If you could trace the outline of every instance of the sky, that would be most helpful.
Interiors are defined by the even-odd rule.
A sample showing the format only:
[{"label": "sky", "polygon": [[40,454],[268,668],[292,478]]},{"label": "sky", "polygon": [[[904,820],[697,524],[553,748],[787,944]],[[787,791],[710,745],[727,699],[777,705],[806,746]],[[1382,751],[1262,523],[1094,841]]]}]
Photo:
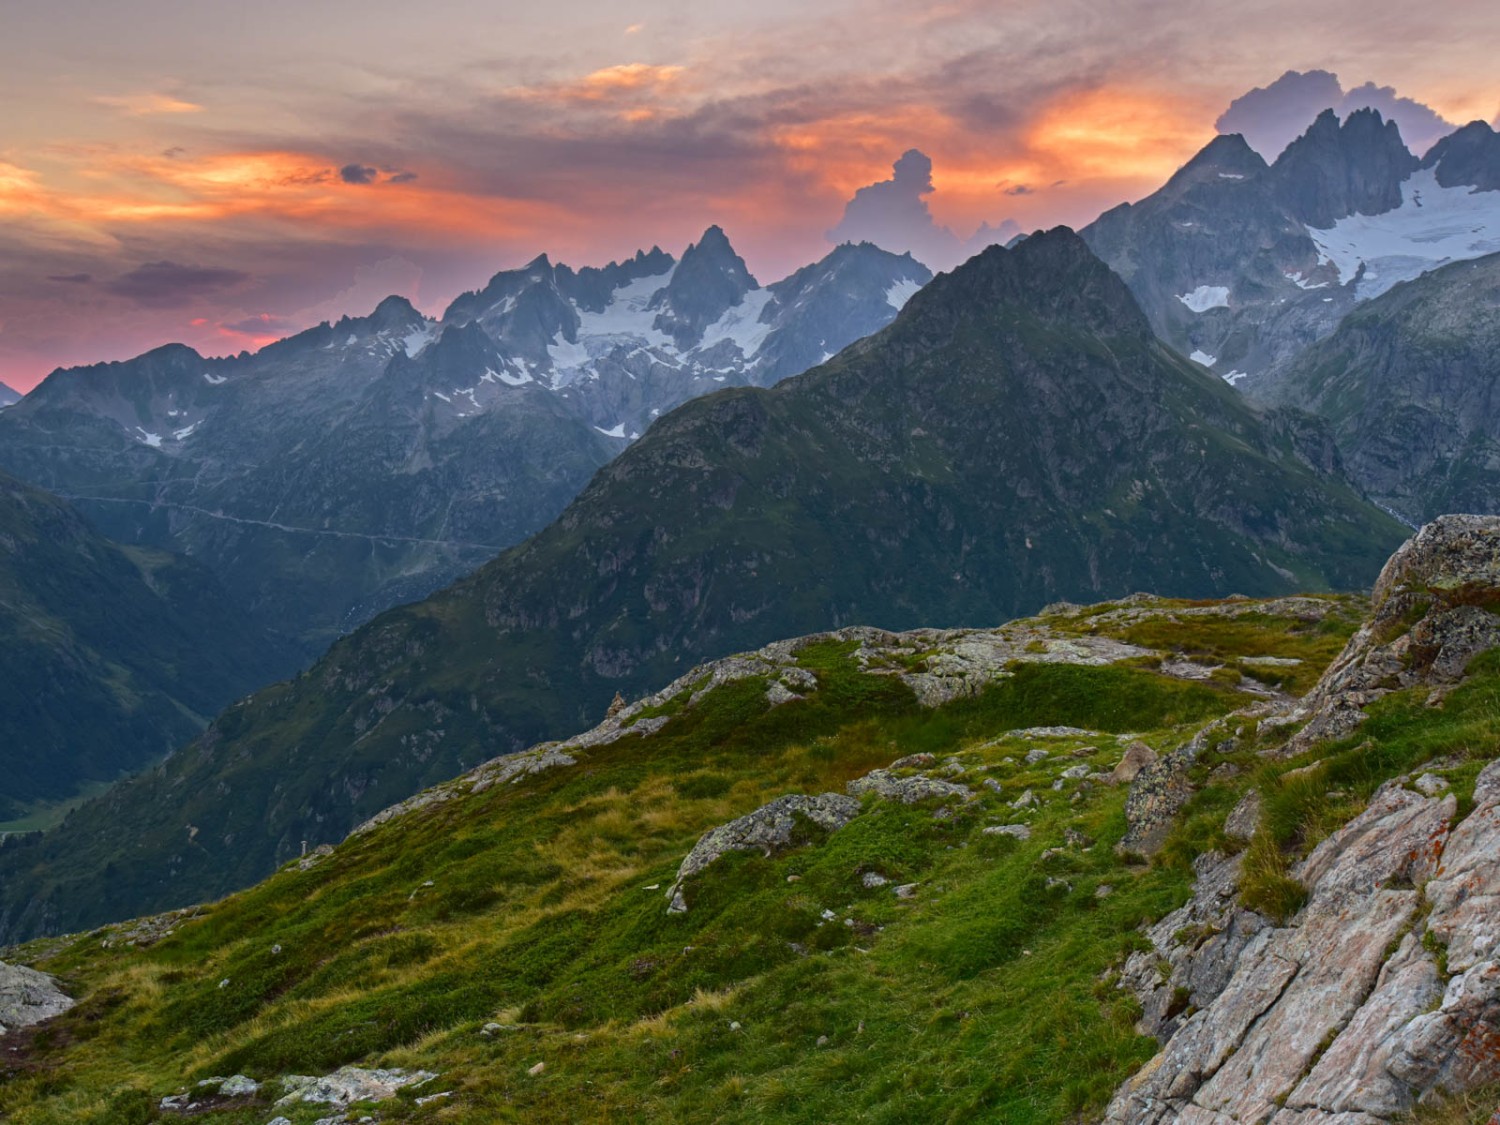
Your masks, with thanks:
[{"label": "sky", "polygon": [[458,293],[543,252],[574,265],[599,264],[656,245],[677,254],[712,222],[722,226],[761,282],[776,280],[848,238],[881,236],[947,267],[978,241],[1063,222],[1080,227],[1112,204],[1145,196],[1212,137],[1221,120],[1272,147],[1317,100],[1401,107],[1414,131],[1500,117],[1500,6],[1489,0],[1199,0],[1195,3],[1074,0],[756,0],[527,0],[6,0],[0,63],[0,381],[25,391],[56,366],[126,358],[167,341],[183,341],[210,355],[237,352],[341,314],[362,315],[393,291],[435,315]]}]

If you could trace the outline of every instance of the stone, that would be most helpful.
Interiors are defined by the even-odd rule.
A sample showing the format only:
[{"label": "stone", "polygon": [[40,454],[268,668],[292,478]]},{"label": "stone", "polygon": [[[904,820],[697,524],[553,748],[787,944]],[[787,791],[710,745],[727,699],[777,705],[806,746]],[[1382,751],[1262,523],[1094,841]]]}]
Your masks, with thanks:
[{"label": "stone", "polygon": [[254,1080],[242,1074],[236,1074],[224,1080],[219,1086],[219,1094],[224,1097],[252,1097],[259,1091],[260,1084]]},{"label": "stone", "polygon": [[1417,791],[1427,796],[1436,796],[1446,791],[1450,786],[1447,780],[1431,773],[1425,773],[1416,779],[1412,784]]},{"label": "stone", "polygon": [[1091,768],[1087,765],[1078,765],[1069,768],[1063,771],[1060,778],[1071,780],[1080,780],[1087,777],[1092,773]]},{"label": "stone", "polygon": [[1475,810],[1455,828],[1442,855],[1442,861],[1434,877],[1426,884],[1426,894],[1432,908],[1426,927],[1446,946],[1448,968],[1460,974],[1484,961],[1500,957],[1500,865],[1495,860],[1500,851],[1500,760],[1485,767],[1475,782]]},{"label": "stone", "polygon": [[1142,742],[1136,741],[1128,746],[1121,760],[1108,775],[1108,779],[1111,784],[1130,784],[1142,770],[1156,761],[1158,756],[1151,748]]},{"label": "stone", "polygon": [[1026,754],[1024,759],[1027,764],[1036,764],[1047,759],[1050,756],[1048,752],[1039,748],[1030,751]]},{"label": "stone", "polygon": [[60,1014],[72,1008],[75,1002],[64,993],[51,976],[25,966],[12,965],[0,961],[0,1036],[11,1030],[31,1026]]},{"label": "stone", "polygon": [[985,827],[982,831],[982,835],[995,836],[1009,836],[1024,841],[1031,837],[1032,831],[1029,826],[1022,824]]},{"label": "stone", "polygon": [[1040,803],[1031,789],[1026,789],[1015,801],[1011,802],[1011,808],[1019,810],[1038,805]]},{"label": "stone", "polygon": [[802,696],[790,690],[779,681],[773,681],[768,686],[765,693],[768,704],[773,707],[800,700]]},{"label": "stone", "polygon": [[936,763],[936,756],[930,753],[923,752],[904,756],[891,763],[888,769],[892,770],[907,769],[923,769],[933,767]]},{"label": "stone", "polygon": [[[1309,899],[1293,926],[1259,928],[1244,945],[1223,988],[1201,1009],[1180,1022],[1150,1069],[1122,1088],[1108,1110],[1106,1121],[1144,1125],[1189,1120],[1266,1121],[1278,1112],[1282,1099],[1303,1080],[1340,1029],[1352,1025],[1381,982],[1387,960],[1415,920],[1420,895],[1414,888],[1435,871],[1455,805],[1451,796],[1438,801],[1389,784],[1381,788],[1365,811],[1323,842],[1292,873],[1308,887]],[[1222,888],[1226,862],[1215,873]],[[1226,922],[1243,913],[1231,908]],[[1373,1009],[1366,1020],[1380,1023]]]},{"label": "stone", "polygon": [[1262,808],[1262,799],[1259,791],[1251,789],[1247,792],[1235,806],[1226,819],[1224,826],[1224,834],[1232,840],[1249,841],[1254,835],[1260,823]]},{"label": "stone", "polygon": [[529,1068],[527,1073],[532,1076],[538,1076],[544,1073],[546,1068],[546,1061],[541,1061]]},{"label": "stone", "polygon": [[854,797],[828,793],[817,796],[793,795],[783,796],[742,817],[706,832],[682,862],[672,886],[667,893],[670,914],[686,912],[688,906],[683,890],[684,883],[731,850],[759,850],[769,857],[774,851],[793,845],[801,817],[829,832],[839,830],[860,812],[860,804]]},{"label": "stone", "polygon": [[191,1104],[191,1095],[185,1093],[176,1095],[165,1096],[160,1100],[159,1108],[165,1111],[176,1112],[186,1111]]},{"label": "stone", "polygon": [[894,892],[897,898],[905,900],[914,898],[920,884],[916,883],[911,883],[897,886]]},{"label": "stone", "polygon": [[401,1069],[370,1069],[346,1066],[324,1077],[292,1076],[283,1079],[283,1088],[290,1091],[275,1104],[279,1106],[296,1102],[345,1106],[358,1101],[377,1101],[391,1098],[399,1089],[422,1084],[438,1076],[434,1073],[420,1070],[412,1071]]},{"label": "stone", "polygon": [[921,775],[898,779],[887,770],[874,770],[863,777],[852,780],[846,786],[846,791],[855,797],[870,793],[889,800],[897,800],[904,804],[913,804],[933,798],[971,800],[975,794],[967,786]]},{"label": "stone", "polygon": [[617,691],[606,712],[606,719],[613,719],[626,709],[627,703],[621,692]]},{"label": "stone", "polygon": [[874,889],[888,884],[889,880],[881,874],[872,871],[864,873],[861,879],[862,885],[867,889]]}]

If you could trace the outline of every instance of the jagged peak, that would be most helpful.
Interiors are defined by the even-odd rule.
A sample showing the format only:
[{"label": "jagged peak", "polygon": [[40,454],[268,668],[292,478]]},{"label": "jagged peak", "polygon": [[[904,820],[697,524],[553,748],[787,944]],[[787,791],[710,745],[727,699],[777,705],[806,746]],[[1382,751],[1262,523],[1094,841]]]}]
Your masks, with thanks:
[{"label": "jagged peak", "polygon": [[1184,165],[1182,171],[1207,167],[1252,171],[1263,171],[1269,167],[1264,158],[1250,146],[1241,133],[1218,134]]}]

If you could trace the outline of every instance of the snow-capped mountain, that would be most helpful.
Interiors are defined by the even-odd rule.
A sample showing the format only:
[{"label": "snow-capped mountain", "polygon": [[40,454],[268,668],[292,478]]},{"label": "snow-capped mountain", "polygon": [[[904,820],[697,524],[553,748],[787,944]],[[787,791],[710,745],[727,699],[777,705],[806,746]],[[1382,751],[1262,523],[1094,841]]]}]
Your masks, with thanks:
[{"label": "snow-capped mountain", "polygon": [[1445,263],[1476,258],[1500,250],[1500,135],[1478,121],[1440,141],[1421,161],[1406,149],[1394,124],[1366,108],[1341,121],[1328,110],[1270,166],[1237,135],[1217,137],[1153,196],[1109,211],[1083,232],[1090,245],[1126,279],[1163,339],[1251,394],[1261,394],[1304,349],[1329,334],[1356,305]]},{"label": "snow-capped mountain", "polygon": [[539,383],[567,397],[599,431],[623,440],[638,437],[654,418],[689,399],[727,385],[769,385],[827,359],[848,344],[883,327],[932,274],[908,255],[893,255],[868,243],[842,245],[822,260],[770,286],[760,287],[719,227],[714,226],[677,261],[657,248],[601,270],[573,270],[540,257],[521,269],[497,274],[483,290],[459,296],[442,316],[443,329],[477,323],[507,357],[504,368],[484,371],[473,384],[449,389],[457,410],[473,410],[490,392],[483,385]]},{"label": "snow-capped mountain", "polygon": [[678,260],[656,248],[600,269],[554,265],[544,256],[454,301],[439,321],[425,317],[402,297],[388,297],[368,316],[325,323],[248,355],[210,359],[183,345],[168,345],[131,360],[57,372],[0,418],[0,467],[71,499],[116,540],[170,547],[205,561],[247,605],[273,614],[314,648],[392,604],[418,599],[549,523],[600,468],[664,412],[692,397],[733,384],[768,384],[809,367],[888,322],[931,274],[914,260],[866,245],[844,246],[775,285],[760,287],[719,228],[712,228]]},{"label": "snow-capped mountain", "polygon": [[21,400],[21,394],[3,383],[0,383],[0,410],[12,405]]}]

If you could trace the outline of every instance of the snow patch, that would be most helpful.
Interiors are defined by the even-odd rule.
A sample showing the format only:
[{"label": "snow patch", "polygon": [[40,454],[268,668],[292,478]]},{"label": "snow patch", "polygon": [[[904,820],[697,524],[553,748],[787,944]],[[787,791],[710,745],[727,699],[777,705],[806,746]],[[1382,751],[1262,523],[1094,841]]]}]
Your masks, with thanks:
[{"label": "snow patch", "polygon": [[410,358],[414,358],[418,355],[432,342],[436,335],[436,324],[428,324],[424,328],[404,336],[403,345],[406,355]]},{"label": "snow patch", "polygon": [[622,422],[609,429],[596,426],[594,428],[603,435],[607,437],[623,439],[626,437],[624,423]]},{"label": "snow patch", "polygon": [[886,292],[885,297],[888,304],[899,311],[922,287],[920,283],[911,279],[903,279],[892,285]]},{"label": "snow patch", "polygon": [[1201,285],[1190,293],[1179,295],[1177,299],[1183,303],[1187,308],[1196,313],[1203,313],[1212,309],[1229,306],[1229,287]]},{"label": "snow patch", "polygon": [[162,438],[160,434],[153,433],[145,431],[142,427],[138,426],[135,429],[142,435],[138,440],[152,448],[161,448],[162,444]]},{"label": "snow patch", "polygon": [[[1328,288],[1329,282],[1315,282],[1307,280],[1301,273],[1284,272],[1283,277],[1305,290],[1314,290]],[[1320,264],[1327,264],[1327,260],[1320,251]]]},{"label": "snow patch", "polygon": [[1247,177],[1243,174],[1222,172],[1218,173],[1219,178],[1234,181],[1242,181]]},{"label": "snow patch", "polygon": [[747,292],[739,304],[726,310],[717,321],[706,329],[699,348],[707,349],[725,341],[734,342],[745,359],[752,358],[775,326],[760,321],[760,317],[772,298],[771,290],[763,288]]},{"label": "snow patch", "polygon": [[204,372],[202,377],[208,384],[216,386],[227,382],[227,377],[217,376],[209,372]]},{"label": "snow patch", "polygon": [[175,440],[180,442],[185,440],[193,434],[197,429],[200,423],[194,423],[184,428],[173,431],[173,436]]},{"label": "snow patch", "polygon": [[1222,376],[1225,382],[1233,386],[1248,376],[1248,373],[1243,372],[1236,370],[1232,370]]},{"label": "snow patch", "polygon": [[671,346],[671,338],[654,327],[653,323],[659,312],[648,307],[655,294],[670,282],[676,268],[675,263],[661,274],[640,278],[614,290],[606,307],[600,313],[578,309],[580,321],[579,338],[599,338],[608,345],[638,341],[650,346]]},{"label": "snow patch", "polygon": [[1206,367],[1212,367],[1217,361],[1217,357],[1204,352],[1200,350],[1196,350],[1191,353],[1189,358],[1194,362],[1198,363]]},{"label": "snow patch", "polygon": [[1382,215],[1350,215],[1326,230],[1308,228],[1308,233],[1317,247],[1321,261],[1336,265],[1341,285],[1354,281],[1364,265],[1356,292],[1358,299],[1369,299],[1441,265],[1500,252],[1500,191],[1478,192],[1467,186],[1443,187],[1437,183],[1435,169],[1416,172],[1402,186],[1403,205]]}]

